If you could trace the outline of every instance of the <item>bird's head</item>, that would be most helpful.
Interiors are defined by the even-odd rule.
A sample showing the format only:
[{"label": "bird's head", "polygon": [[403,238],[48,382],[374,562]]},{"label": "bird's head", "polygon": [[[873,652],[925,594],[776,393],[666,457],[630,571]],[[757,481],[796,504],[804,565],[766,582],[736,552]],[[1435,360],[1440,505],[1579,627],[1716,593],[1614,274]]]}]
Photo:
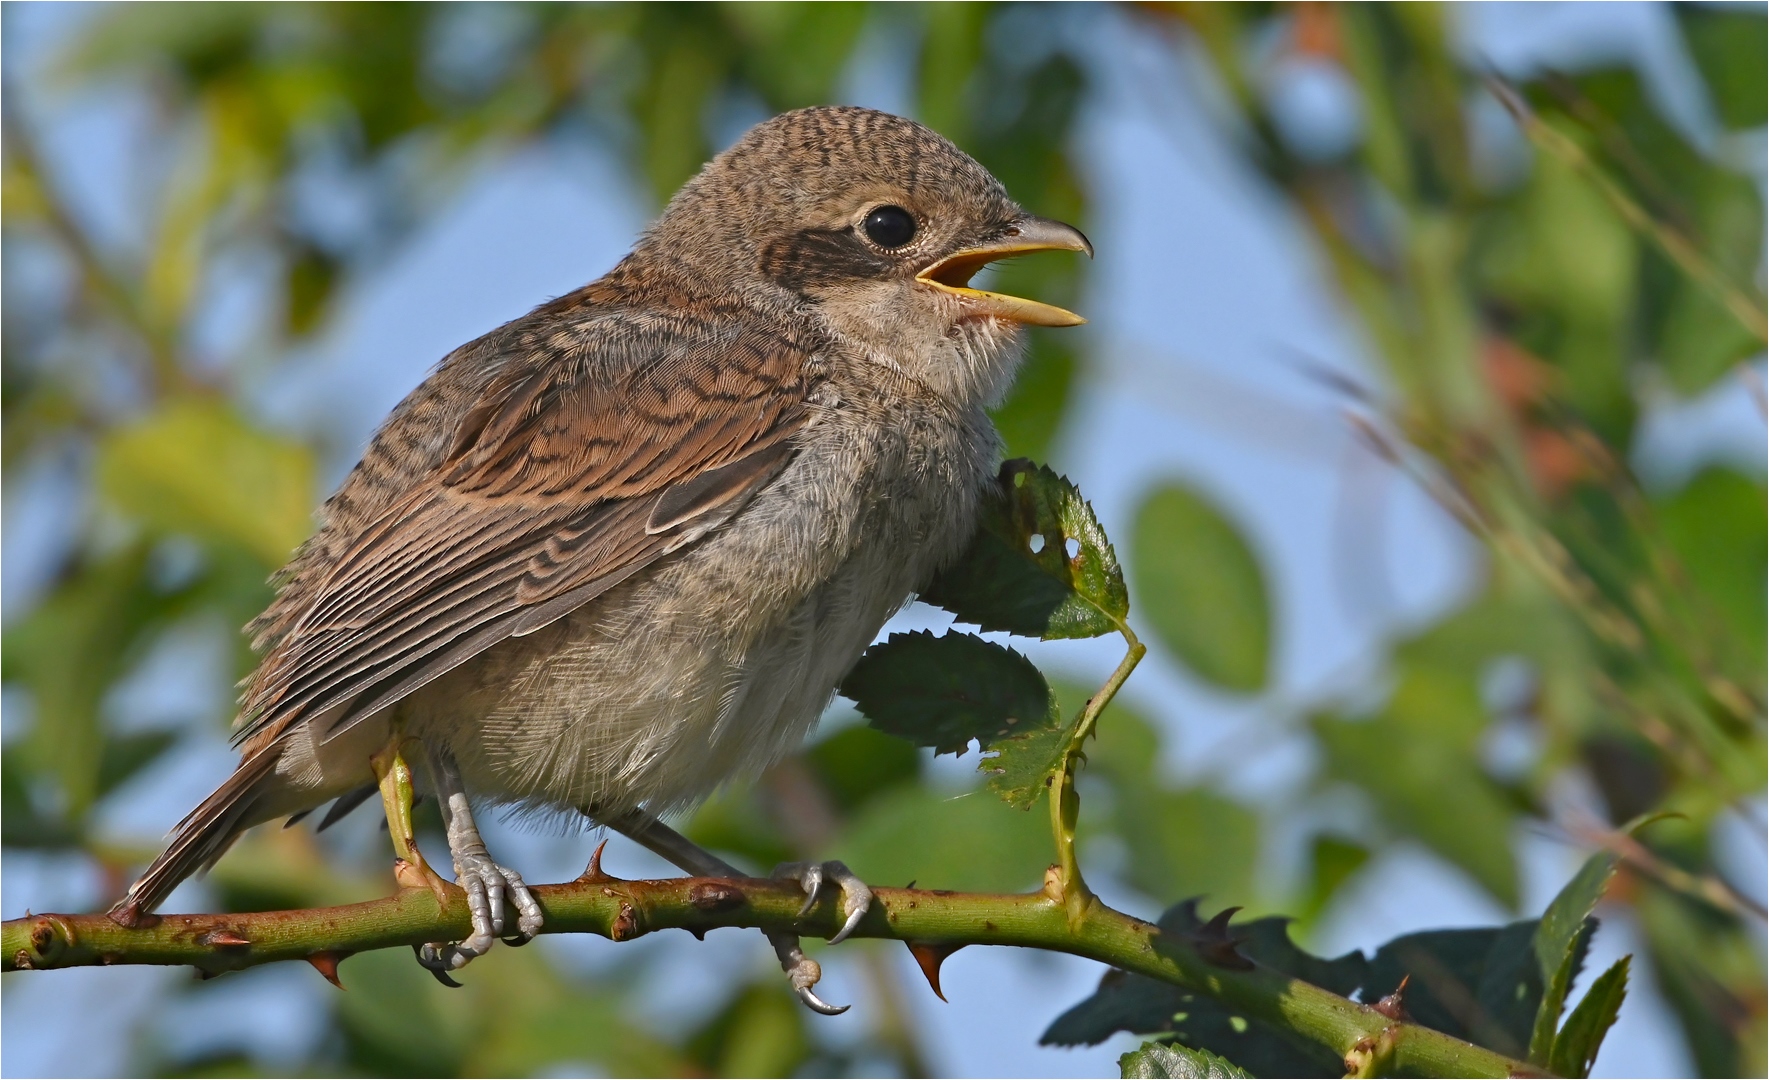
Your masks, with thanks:
[{"label": "bird's head", "polygon": [[950,338],[970,324],[983,324],[997,336],[1014,325],[1073,326],[1086,320],[1058,306],[971,288],[972,276],[993,261],[1044,250],[1093,251],[1084,234],[1070,225],[1026,213],[986,169],[947,140],[921,124],[882,112],[852,107],[818,107],[786,113],[758,125],[710,163],[677,194],[646,240],[724,280],[787,291],[813,303],[840,329],[875,338],[886,333],[899,340],[879,344],[912,345],[911,338]]}]

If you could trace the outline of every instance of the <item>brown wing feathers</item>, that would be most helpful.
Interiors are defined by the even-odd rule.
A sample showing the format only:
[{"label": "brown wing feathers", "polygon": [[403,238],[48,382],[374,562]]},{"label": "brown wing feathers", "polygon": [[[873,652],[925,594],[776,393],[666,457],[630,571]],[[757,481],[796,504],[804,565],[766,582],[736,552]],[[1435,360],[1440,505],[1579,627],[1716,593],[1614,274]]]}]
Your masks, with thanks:
[{"label": "brown wing feathers", "polygon": [[387,705],[502,639],[539,628],[725,519],[782,469],[792,453],[792,436],[806,423],[807,354],[784,343],[746,335],[676,351],[613,381],[573,370],[570,364],[523,365],[499,378],[465,416],[444,463],[361,534],[330,571],[307,610],[273,648],[248,689],[240,741],[274,737],[293,723],[356,699],[337,723],[340,728]]}]

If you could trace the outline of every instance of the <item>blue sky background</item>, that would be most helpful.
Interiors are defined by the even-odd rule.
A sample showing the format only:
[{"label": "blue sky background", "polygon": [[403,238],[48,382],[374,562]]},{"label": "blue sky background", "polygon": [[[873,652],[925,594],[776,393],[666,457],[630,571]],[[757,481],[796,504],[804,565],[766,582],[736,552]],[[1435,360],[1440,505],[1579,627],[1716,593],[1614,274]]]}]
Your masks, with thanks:
[{"label": "blue sky background", "polygon": [[[1209,91],[1166,43],[1141,34],[1110,8],[1069,11],[1095,81],[1077,130],[1091,192],[1089,230],[1098,251],[1083,304],[1088,373],[1051,460],[1091,496],[1109,533],[1125,537],[1140,494],[1161,478],[1181,477],[1216,495],[1251,536],[1273,585],[1278,617],[1274,689],[1255,700],[1220,696],[1153,654],[1124,694],[1167,730],[1165,767],[1182,776],[1211,776],[1229,794],[1315,816],[1358,812],[1318,796],[1296,802],[1316,752],[1293,718],[1377,678],[1381,641],[1454,605],[1482,573],[1478,549],[1426,498],[1352,439],[1339,394],[1304,369],[1321,366],[1375,386],[1358,337],[1325,290],[1303,231],[1222,138],[1205,104]],[[250,383],[252,404],[276,424],[324,439],[329,484],[350,466],[375,424],[450,348],[600,274],[625,252],[647,217],[645,201],[610,156],[580,144],[538,142],[483,168],[389,260],[349,285],[334,334]],[[188,972],[84,969],[6,981],[1,1066],[8,1076],[116,1074],[135,1038],[247,1045],[273,1068],[319,1035],[329,988],[303,967],[288,965],[233,976],[227,1002],[162,1007],[164,989]],[[1085,1050],[1038,1049],[1037,1036],[1056,1014],[1093,989],[1099,966],[1065,957],[978,948],[958,953],[945,966],[946,1005],[922,991],[907,954],[897,952],[935,1068],[950,1075],[1113,1075],[1128,1038]],[[148,138],[143,105],[122,91],[60,96],[38,86],[42,61],[91,11],[78,6],[5,4],[3,49],[8,91],[24,95],[53,164],[87,223],[121,244],[141,243],[129,178]],[[1665,9],[1655,4],[1502,4],[1457,7],[1464,47],[1508,75],[1627,56],[1638,63],[1669,112],[1691,131],[1706,131],[1703,102]],[[1377,859],[1341,897],[1307,944],[1323,954],[1373,946],[1415,928],[1500,922],[1510,917],[1456,870],[1419,848],[1404,845]],[[646,984],[635,988],[665,1025],[704,1014],[708,980],[773,964],[759,936],[721,931],[702,945],[678,934],[617,946],[597,940],[543,939],[565,965],[606,966],[614,948],[652,950]],[[1763,422],[1741,387],[1730,381],[1707,399],[1652,409],[1642,443],[1647,474],[1673,476],[1717,455],[1763,468]],[[5,493],[3,590],[8,615],[25,607],[80,509],[73,465],[52,462],[16,479]],[[217,733],[136,780],[105,822],[114,834],[150,844],[231,769],[234,757]],[[130,717],[212,716],[222,632],[195,632],[154,658],[113,707]],[[1664,1006],[1641,977],[1596,1067],[1598,1076],[1681,1075],[1690,1069]],[[33,909],[93,908],[108,899],[90,866],[7,852],[0,904],[6,918]],[[1271,88],[1321,140],[1355,138],[1358,120],[1329,76],[1297,67]],[[494,825],[489,840],[532,881],[574,877],[592,845],[588,836],[537,836]],[[847,100],[907,112],[906,43],[886,40],[849,74]],[[1526,914],[1540,911],[1583,855],[1549,835],[1519,834]],[[1097,683],[1118,659],[1113,644],[1081,642],[1032,648],[1040,665]],[[837,950],[823,952],[830,998],[857,1001],[851,1016],[818,1023],[837,1042],[863,1022],[863,985]],[[205,330],[220,344],[250,321],[254,267],[241,267]],[[1588,970],[1635,947],[1627,917],[1606,919]],[[624,876],[670,873],[649,856],[616,839],[607,858]],[[1763,881],[1761,845],[1741,822],[1739,882]],[[1108,864],[1095,873],[1108,900],[1149,914],[1147,901],[1112,886]],[[942,625],[937,611],[909,609],[894,627]],[[1275,885],[1287,860],[1281,832],[1268,861]],[[182,889],[170,907],[201,905],[201,883]],[[945,759],[936,767],[961,781],[973,766]],[[736,110],[720,133],[732,138],[750,118]],[[110,1019],[102,1028],[73,1022],[96,1009]],[[1510,134],[1495,115],[1491,135],[1501,147]]]}]

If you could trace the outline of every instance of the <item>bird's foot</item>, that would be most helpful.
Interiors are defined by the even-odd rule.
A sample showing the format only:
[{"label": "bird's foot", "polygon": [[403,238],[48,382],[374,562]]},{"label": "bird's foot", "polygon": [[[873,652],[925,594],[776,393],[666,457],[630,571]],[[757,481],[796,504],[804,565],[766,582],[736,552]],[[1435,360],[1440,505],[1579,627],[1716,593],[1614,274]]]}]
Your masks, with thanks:
[{"label": "bird's foot", "polygon": [[840,889],[844,921],[840,930],[828,940],[830,944],[840,943],[850,936],[868,910],[874,897],[872,890],[844,864],[836,860],[819,863],[788,863],[779,865],[770,877],[776,880],[789,880],[798,883],[807,896],[799,913],[802,918],[813,909],[824,886],[832,883]]},{"label": "bird's foot", "polygon": [[[529,889],[516,871],[498,865],[483,853],[464,853],[456,857],[457,883],[466,893],[473,929],[472,935],[460,942],[427,944],[417,949],[419,963],[446,985],[457,986],[448,974],[487,952],[499,938],[512,945],[526,944],[540,930],[544,920],[541,910]],[[509,911],[513,906],[516,915],[514,933],[506,937]]]},{"label": "bird's foot", "polygon": [[823,1000],[812,990],[822,975],[820,964],[803,953],[798,936],[787,934],[769,934],[768,938],[775,950],[783,970],[788,976],[795,995],[807,1007],[823,1015],[839,1015],[849,1010],[849,1005],[831,1005]]},{"label": "bird's foot", "polygon": [[[829,939],[832,945],[843,941],[852,933],[871,905],[874,892],[839,860],[819,863],[786,863],[776,868],[771,877],[776,880],[794,881],[804,891],[806,898],[799,914],[803,916],[812,911],[825,885],[834,884],[840,891],[844,922],[838,932]],[[810,1009],[824,1015],[838,1015],[847,1011],[849,1006],[835,1006],[824,1001],[812,990],[823,974],[819,963],[805,955],[796,935],[769,935],[770,940],[798,998]]]}]

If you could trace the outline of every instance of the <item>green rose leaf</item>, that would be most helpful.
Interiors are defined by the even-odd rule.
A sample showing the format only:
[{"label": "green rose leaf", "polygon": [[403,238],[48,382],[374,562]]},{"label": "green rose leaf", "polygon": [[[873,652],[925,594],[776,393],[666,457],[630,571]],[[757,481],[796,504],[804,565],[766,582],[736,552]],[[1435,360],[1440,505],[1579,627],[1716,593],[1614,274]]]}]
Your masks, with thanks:
[{"label": "green rose leaf", "polygon": [[1590,916],[1614,874],[1618,862],[1614,854],[1606,851],[1593,855],[1547,907],[1532,943],[1544,988],[1529,1044],[1530,1061],[1546,1066],[1553,1050],[1559,1018],[1572,982],[1578,971],[1587,943],[1596,923]]},{"label": "green rose leaf", "polygon": [[961,620],[987,629],[1049,640],[1100,636],[1117,630],[1128,614],[1128,594],[1117,558],[1092,509],[1071,482],[1047,468],[1019,459],[1004,463],[996,486],[985,499],[976,536],[958,562],[940,575],[921,597],[954,613]]},{"label": "green rose leaf", "polygon": [[979,771],[989,774],[989,787],[1011,804],[1025,809],[1035,801],[1063,757],[1070,735],[1045,678],[1031,662],[1017,652],[969,634],[913,632],[893,635],[885,642],[871,646],[842,684],[841,693],[855,702],[874,728],[943,753],[962,754],[974,740],[984,751]]},{"label": "green rose leaf", "polygon": [[1120,1056],[1119,1062],[1122,1078],[1242,1078],[1254,1076],[1226,1060],[1205,1050],[1194,1050],[1181,1045],[1149,1041],[1137,1050]]}]

